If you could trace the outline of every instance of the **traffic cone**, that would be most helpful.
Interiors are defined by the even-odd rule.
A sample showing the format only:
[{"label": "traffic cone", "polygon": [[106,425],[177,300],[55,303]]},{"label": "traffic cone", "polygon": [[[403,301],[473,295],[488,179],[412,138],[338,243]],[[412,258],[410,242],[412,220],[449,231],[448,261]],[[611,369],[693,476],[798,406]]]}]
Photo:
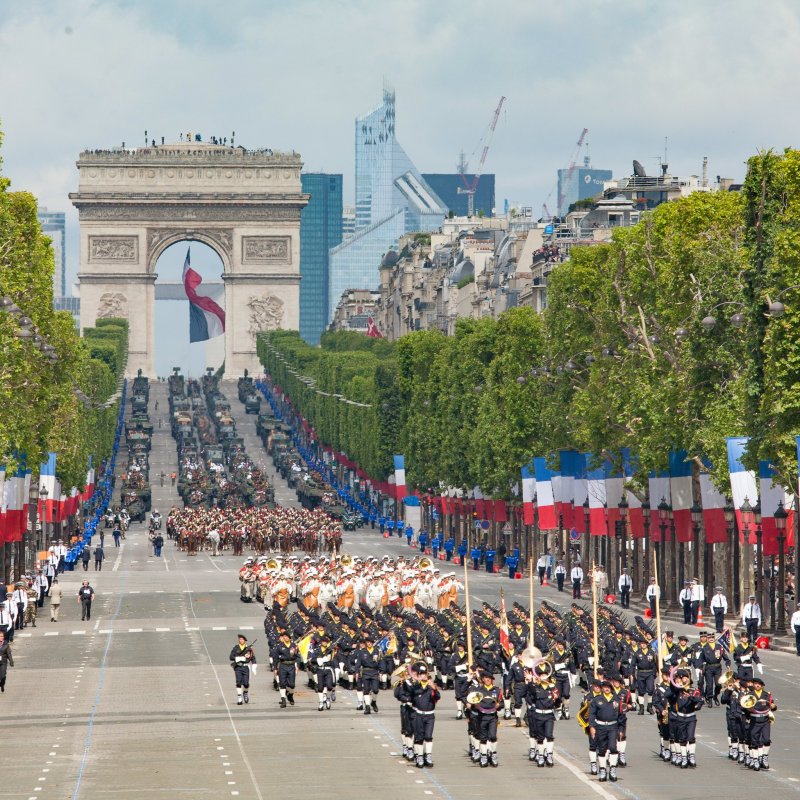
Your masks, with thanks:
[{"label": "traffic cone", "polygon": [[704,628],[703,614],[702,607],[701,603],[698,609],[698,614],[697,618],[696,627],[700,628]]},{"label": "traffic cone", "polygon": [[546,573],[545,574],[543,580],[542,586],[549,586],[548,581]]}]

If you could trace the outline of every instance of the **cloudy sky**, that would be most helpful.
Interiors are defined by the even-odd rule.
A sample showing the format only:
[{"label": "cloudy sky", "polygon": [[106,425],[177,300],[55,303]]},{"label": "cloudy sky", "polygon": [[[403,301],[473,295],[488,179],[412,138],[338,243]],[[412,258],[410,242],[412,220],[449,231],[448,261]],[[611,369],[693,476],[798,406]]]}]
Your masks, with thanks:
[{"label": "cloudy sky", "polygon": [[[353,121],[379,102],[384,79],[397,90],[397,136],[421,171],[454,171],[460,149],[473,153],[502,94],[508,97],[485,168],[497,175],[497,205],[505,199],[539,208],[546,198],[553,209],[556,169],[566,166],[582,128],[587,126],[593,165],[628,175],[633,157],[655,172],[667,137],[672,174],[698,174],[707,154],[710,174],[742,179],[746,158],[759,148],[797,145],[800,115],[795,88],[800,65],[800,4],[795,0],[668,0],[507,0],[496,4],[469,0],[0,0],[0,124],[5,132],[4,169],[16,188],[30,188],[50,209],[69,209],[67,194],[76,187],[75,159],[80,149],[142,143],[145,130],[170,142],[187,130],[226,137],[235,129],[239,145],[296,149],[303,155],[307,168],[344,173],[346,202],[353,194]],[[69,272],[78,272],[75,215],[68,230]]]}]

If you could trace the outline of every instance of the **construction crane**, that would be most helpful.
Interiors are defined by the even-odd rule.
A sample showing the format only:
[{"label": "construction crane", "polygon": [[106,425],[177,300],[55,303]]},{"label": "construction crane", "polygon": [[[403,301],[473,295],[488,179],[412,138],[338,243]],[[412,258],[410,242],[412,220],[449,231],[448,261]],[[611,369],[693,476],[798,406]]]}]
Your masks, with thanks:
[{"label": "construction crane", "polygon": [[588,133],[588,129],[584,127],[577,142],[576,149],[570,161],[566,176],[564,180],[561,184],[561,190],[558,196],[558,215],[562,217],[565,212],[564,205],[564,201],[570,188],[579,155],[584,143],[586,137]]},{"label": "construction crane", "polygon": [[458,194],[467,194],[467,212],[470,217],[474,215],[474,198],[495,129],[506,97],[502,95],[492,117],[491,122],[481,142],[483,146],[478,167],[473,177],[472,181],[468,181],[466,174],[469,169],[462,152],[459,164],[459,170],[465,187],[458,187]]}]

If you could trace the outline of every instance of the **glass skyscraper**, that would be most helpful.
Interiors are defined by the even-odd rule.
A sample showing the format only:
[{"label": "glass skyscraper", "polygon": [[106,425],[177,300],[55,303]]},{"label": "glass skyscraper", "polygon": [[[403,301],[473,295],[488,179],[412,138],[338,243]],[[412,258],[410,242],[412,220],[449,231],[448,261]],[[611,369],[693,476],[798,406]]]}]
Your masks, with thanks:
[{"label": "glass skyscraper", "polygon": [[66,266],[65,243],[65,212],[51,212],[45,207],[40,207],[37,214],[43,232],[51,238],[54,252],[55,263],[54,284],[54,298],[66,297]]},{"label": "glass skyscraper", "polygon": [[380,262],[384,253],[395,246],[399,237],[408,232],[427,232],[439,229],[448,209],[423,178],[397,140],[395,124],[395,92],[384,90],[382,104],[372,112],[355,120],[356,214],[354,235],[332,250],[330,255],[329,320],[341,295],[347,289],[372,289],[378,287]]},{"label": "glass skyscraper", "polygon": [[333,311],[329,306],[329,251],[342,242],[342,174],[305,173],[301,174],[302,191],[310,195],[308,205],[301,211],[300,240],[300,268],[302,279],[300,285],[300,335],[308,344],[317,345]]}]

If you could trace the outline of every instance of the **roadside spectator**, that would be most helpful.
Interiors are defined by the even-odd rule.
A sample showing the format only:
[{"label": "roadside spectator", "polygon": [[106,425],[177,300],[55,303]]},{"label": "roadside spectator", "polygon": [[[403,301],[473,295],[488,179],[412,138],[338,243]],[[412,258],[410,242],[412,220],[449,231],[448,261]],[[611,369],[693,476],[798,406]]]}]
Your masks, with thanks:
[{"label": "roadside spectator", "polygon": [[81,604],[82,616],[82,621],[90,620],[91,616],[91,607],[93,599],[95,593],[93,588],[89,584],[89,580],[84,580],[81,587],[78,592],[78,600]]},{"label": "roadside spectator", "polygon": [[50,597],[51,621],[58,621],[58,618],[60,607],[62,600],[62,589],[56,577],[50,587]]}]

